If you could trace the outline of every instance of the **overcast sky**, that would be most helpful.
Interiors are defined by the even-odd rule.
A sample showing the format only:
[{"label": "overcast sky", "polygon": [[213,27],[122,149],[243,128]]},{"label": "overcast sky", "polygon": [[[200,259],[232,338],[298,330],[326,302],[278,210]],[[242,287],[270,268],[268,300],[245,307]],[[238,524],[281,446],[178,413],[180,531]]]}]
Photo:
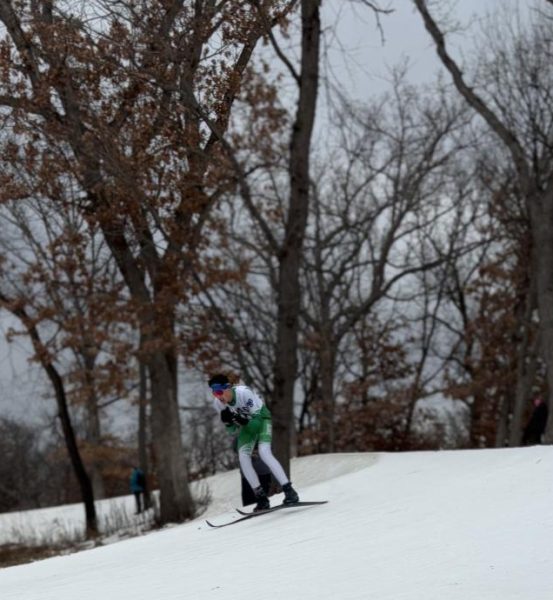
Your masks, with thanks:
[{"label": "overcast sky", "polygon": [[[389,69],[407,58],[409,62],[409,78],[413,82],[430,82],[442,68],[436,56],[435,47],[424,27],[421,17],[414,9],[412,0],[379,0],[379,6],[392,9],[393,13],[380,16],[381,32],[377,26],[374,13],[359,0],[323,0],[322,26],[327,30],[336,25],[336,37],[327,33],[326,39],[331,45],[329,56],[331,74],[360,101],[370,94],[380,93],[386,90]],[[473,38],[484,25],[487,15],[497,13],[498,9],[506,10],[519,8],[525,13],[530,5],[541,3],[528,0],[446,0],[440,11],[433,9],[431,14],[441,22],[444,17],[448,22],[460,26],[459,32],[446,39],[454,56],[470,52]],[[344,61],[342,47],[348,59]]]}]

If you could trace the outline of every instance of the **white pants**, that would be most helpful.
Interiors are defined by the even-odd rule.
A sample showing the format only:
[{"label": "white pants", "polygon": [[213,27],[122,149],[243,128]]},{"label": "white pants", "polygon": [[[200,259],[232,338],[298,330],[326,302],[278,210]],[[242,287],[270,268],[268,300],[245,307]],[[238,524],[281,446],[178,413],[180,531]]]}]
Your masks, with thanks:
[{"label": "white pants", "polygon": [[[258,451],[260,459],[266,464],[277,481],[282,486],[289,482],[289,480],[281,465],[272,453],[271,444],[266,442],[258,442]],[[242,472],[253,490],[260,486],[259,478],[252,464],[251,454],[251,450],[245,446],[239,449],[239,461]]]}]

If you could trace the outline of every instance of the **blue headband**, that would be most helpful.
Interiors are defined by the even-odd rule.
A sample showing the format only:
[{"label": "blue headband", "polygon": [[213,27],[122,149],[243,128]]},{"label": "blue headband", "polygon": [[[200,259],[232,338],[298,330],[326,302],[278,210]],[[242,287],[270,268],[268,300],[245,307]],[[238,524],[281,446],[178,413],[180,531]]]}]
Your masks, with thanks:
[{"label": "blue headband", "polygon": [[215,383],[210,386],[210,388],[214,391],[223,391],[231,387],[231,384],[229,383],[223,384]]}]

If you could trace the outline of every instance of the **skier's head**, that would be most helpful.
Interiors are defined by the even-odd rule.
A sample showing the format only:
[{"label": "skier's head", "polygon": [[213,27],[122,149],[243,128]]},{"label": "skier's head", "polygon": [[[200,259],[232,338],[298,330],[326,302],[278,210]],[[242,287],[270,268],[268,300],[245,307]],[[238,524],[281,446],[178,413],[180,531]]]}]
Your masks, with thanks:
[{"label": "skier's head", "polygon": [[543,397],[539,396],[536,396],[533,401],[534,406],[537,407],[545,403]]},{"label": "skier's head", "polygon": [[208,382],[209,387],[210,387],[212,392],[215,396],[219,397],[223,396],[225,391],[231,388],[231,384],[227,376],[223,374],[216,374],[211,376]]}]

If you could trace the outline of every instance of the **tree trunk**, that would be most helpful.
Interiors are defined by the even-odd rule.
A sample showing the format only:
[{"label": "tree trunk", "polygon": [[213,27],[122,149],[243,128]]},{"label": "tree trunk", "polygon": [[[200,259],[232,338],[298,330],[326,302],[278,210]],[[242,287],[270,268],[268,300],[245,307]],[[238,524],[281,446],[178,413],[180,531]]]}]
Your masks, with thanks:
[{"label": "tree trunk", "polygon": [[147,368],[141,363],[139,363],[139,408],[138,431],[138,447],[139,465],[144,474],[144,499],[146,508],[150,508],[151,504],[149,474],[149,464],[147,450],[148,437],[147,432],[147,410],[148,400],[147,387]]},{"label": "tree trunk", "polygon": [[323,338],[323,346],[319,353],[319,357],[321,370],[320,375],[320,384],[322,408],[321,421],[323,437],[323,448],[325,452],[331,453],[335,451],[335,417],[334,381],[335,371],[335,353],[330,341],[330,336]]},{"label": "tree trunk", "polygon": [[79,451],[68,409],[67,401],[63,382],[59,374],[53,365],[47,363],[44,367],[55,391],[55,396],[58,408],[58,414],[61,423],[67,450],[69,455],[73,470],[78,482],[85,508],[86,524],[86,534],[87,538],[96,537],[98,534],[98,530],[92,483],[87,473]]},{"label": "tree trunk", "polygon": [[158,467],[158,477],[160,493],[160,517],[162,523],[179,522],[192,518],[194,514],[194,505],[187,481],[188,477],[181,435],[176,382],[173,371],[167,360],[166,352],[158,351],[151,354],[148,358],[148,367],[151,385],[152,413],[151,411],[153,441]]},{"label": "tree trunk", "polygon": [[470,443],[472,448],[486,448],[495,446],[495,437],[490,434],[491,429],[490,420],[492,415],[489,413],[491,412],[489,399],[486,394],[482,392],[478,392],[473,397],[473,401],[470,407]]},{"label": "tree trunk", "polygon": [[533,297],[532,280],[527,294],[525,311],[521,322],[522,334],[521,338],[517,351],[517,379],[511,416],[509,424],[509,446],[513,447],[521,445],[523,429],[523,418],[527,401],[531,395],[533,383],[535,379],[537,362],[537,352],[536,343],[531,344],[531,318],[534,307]]},{"label": "tree trunk", "polygon": [[[175,319],[174,310],[177,300],[170,292],[163,300],[167,288],[172,287],[172,276],[162,277],[154,284],[155,288],[153,298],[144,281],[145,277],[115,221],[102,222],[103,233],[132,295],[139,306],[141,343],[140,359],[148,369],[151,388],[151,431],[160,491],[160,523],[178,522],[191,518],[196,512],[188,484],[188,477],[181,436],[176,367],[177,363],[174,333]],[[159,314],[158,306],[164,306],[163,315]]]},{"label": "tree trunk", "polygon": [[290,451],[294,428],[294,389],[297,373],[298,322],[301,296],[299,272],[309,205],[309,162],[311,139],[315,116],[318,84],[320,31],[320,0],[302,0],[302,35],[301,72],[299,78],[299,96],[290,145],[289,175],[290,179],[290,201],[284,241],[279,257],[277,336],[274,370],[274,391],[271,406],[273,414],[275,453],[285,470],[289,474]]},{"label": "tree trunk", "polygon": [[511,414],[510,398],[505,397],[500,404],[498,422],[496,433],[495,446],[497,448],[501,448],[506,446],[508,442],[509,432],[509,422]]},{"label": "tree trunk", "polygon": [[[551,415],[553,387],[553,182],[550,183],[546,191],[541,194],[536,194],[529,202],[533,241],[533,260],[536,277],[536,299],[539,317],[540,345],[544,362],[546,363],[548,391],[547,400],[550,415]],[[553,419],[549,416],[544,438],[546,443],[553,443]]]},{"label": "tree trunk", "polygon": [[90,473],[95,499],[102,499],[106,497],[104,482],[101,470],[101,465],[96,452],[101,444],[101,428],[94,374],[96,359],[96,355],[85,350],[83,353],[83,357],[85,373],[84,377],[86,389],[86,413],[87,417],[86,428],[86,441],[91,453],[88,461]]},{"label": "tree trunk", "polygon": [[417,371],[413,382],[410,386],[407,393],[407,401],[405,423],[399,442],[401,449],[408,449],[410,441],[417,402],[421,396],[422,365],[420,363],[417,367]]}]

